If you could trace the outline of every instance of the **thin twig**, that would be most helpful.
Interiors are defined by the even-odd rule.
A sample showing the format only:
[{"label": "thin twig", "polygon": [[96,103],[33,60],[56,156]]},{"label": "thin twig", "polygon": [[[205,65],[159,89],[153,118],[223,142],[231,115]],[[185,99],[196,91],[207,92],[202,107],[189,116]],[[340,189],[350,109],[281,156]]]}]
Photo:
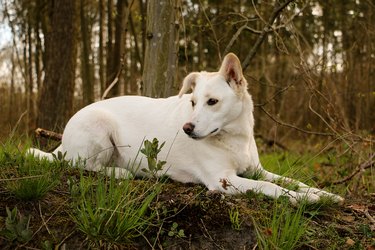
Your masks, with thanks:
[{"label": "thin twig", "polygon": [[4,179],[0,179],[0,182],[10,181],[14,181],[26,179],[30,179],[43,177],[45,175],[36,175],[34,176],[17,177]]},{"label": "thin twig", "polygon": [[63,202],[53,213],[46,221],[44,221],[43,225],[42,225],[36,230],[32,236],[32,238],[41,230],[44,225],[44,223],[48,223],[55,215],[67,202],[67,200]]},{"label": "thin twig", "polygon": [[340,180],[335,181],[329,184],[335,185],[344,183],[350,180],[356,175],[360,172],[366,169],[374,166],[375,162],[374,157],[375,157],[375,153],[373,154],[372,154],[368,160],[360,164],[351,174]]},{"label": "thin twig", "polygon": [[370,214],[368,211],[368,209],[366,209],[363,211],[365,215],[370,221],[374,226],[375,224],[375,220]]},{"label": "thin twig", "polygon": [[[247,70],[246,69],[250,64],[250,62],[254,57],[261,44],[262,44],[265,39],[267,34],[272,31],[272,26],[276,19],[280,14],[283,10],[285,8],[292,2],[296,0],[288,0],[281,4],[280,5],[278,1],[275,1],[274,9],[265,25],[262,30],[262,32],[259,36],[258,38],[243,62],[242,66],[243,70]],[[260,19],[262,17],[258,15]]]},{"label": "thin twig", "polygon": [[287,90],[292,86],[294,85],[294,83],[290,83],[290,84],[274,93],[274,95],[266,100],[265,102],[259,104],[255,104],[254,107],[259,107],[264,106],[268,104],[272,101],[276,99],[275,98],[283,93]]},{"label": "thin twig", "polygon": [[42,214],[41,205],[39,201],[38,204],[40,217],[42,221],[42,223],[45,227],[49,234],[53,236],[54,238],[54,236],[50,231],[47,225],[47,223],[44,218]]},{"label": "thin twig", "polygon": [[215,239],[211,236],[205,225],[203,220],[201,219],[200,218],[203,228],[205,231],[207,235],[206,238],[210,239],[213,244],[219,249],[224,249],[223,247],[217,244]]},{"label": "thin twig", "polygon": [[122,60],[121,65],[115,77],[108,87],[106,89],[103,94],[101,98],[101,100],[104,100],[107,96],[111,89],[115,86],[119,79],[121,73],[124,67],[124,60]]},{"label": "thin twig", "polygon": [[239,28],[233,36],[229,43],[227,45],[224,51],[224,55],[225,55],[229,52],[231,47],[232,47],[234,43],[237,39],[243,30],[247,27],[247,23],[244,24],[244,25]]},{"label": "thin twig", "polygon": [[331,133],[319,132],[315,131],[311,131],[305,130],[290,124],[286,123],[283,122],[273,117],[263,106],[259,106],[260,109],[275,122],[280,125],[283,126],[295,129],[295,130],[308,134],[310,134],[322,136],[335,136],[335,134]]},{"label": "thin twig", "polygon": [[64,249],[59,247],[62,246],[67,239],[73,235],[76,231],[75,227],[58,245],[56,245],[55,249]]},{"label": "thin twig", "polygon": [[202,1],[199,1],[201,8],[206,19],[212,31],[215,41],[215,45],[216,45],[219,58],[220,61],[222,61],[221,52],[220,53],[220,48],[216,33],[213,26],[211,21],[207,15],[207,14],[201,2]]},{"label": "thin twig", "polygon": [[20,124],[23,117],[27,114],[29,110],[27,110],[22,113],[14,126],[14,127],[10,134],[10,137],[11,139],[14,135],[16,131],[16,130]]}]

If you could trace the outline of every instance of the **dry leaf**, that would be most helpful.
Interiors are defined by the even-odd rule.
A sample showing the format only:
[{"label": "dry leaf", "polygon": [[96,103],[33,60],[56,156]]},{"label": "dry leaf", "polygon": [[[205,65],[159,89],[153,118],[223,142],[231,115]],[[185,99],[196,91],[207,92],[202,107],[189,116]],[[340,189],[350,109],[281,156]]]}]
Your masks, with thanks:
[{"label": "dry leaf", "polygon": [[348,237],[346,241],[346,244],[350,246],[353,246],[355,243],[355,241]]},{"label": "dry leaf", "polygon": [[353,216],[347,215],[345,216],[340,216],[340,220],[341,219],[346,222],[351,222],[355,221],[355,217]]},{"label": "dry leaf", "polygon": [[355,211],[359,212],[363,212],[362,213],[367,210],[367,206],[366,205],[355,204],[351,205],[348,207]]}]

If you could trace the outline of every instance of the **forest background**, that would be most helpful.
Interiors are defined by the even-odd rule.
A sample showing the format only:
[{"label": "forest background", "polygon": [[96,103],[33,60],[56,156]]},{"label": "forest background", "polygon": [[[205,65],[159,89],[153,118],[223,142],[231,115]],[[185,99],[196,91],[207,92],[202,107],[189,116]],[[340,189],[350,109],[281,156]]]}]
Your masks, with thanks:
[{"label": "forest background", "polygon": [[[288,249],[375,249],[375,156],[374,145],[375,123],[375,4],[372,0],[120,0],[0,0],[0,248],[11,249],[16,247],[39,249],[67,248],[78,249],[92,246],[125,250],[131,238],[135,247],[167,249],[172,246],[201,249],[234,249]],[[71,168],[61,154],[51,163],[25,156],[24,151],[31,143],[40,144],[40,140],[28,140],[38,127],[61,133],[68,119],[80,108],[101,99],[124,95],[142,95],[154,97],[166,97],[177,93],[183,78],[192,71],[216,71],[227,52],[234,52],[240,58],[255,106],[255,131],[262,164],[267,170],[303,181],[312,186],[326,189],[345,198],[345,203],[336,207],[327,200],[310,207],[302,203],[297,209],[287,205],[282,200],[275,202],[255,192],[249,192],[239,197],[210,194],[203,186],[168,182],[162,183],[162,189],[154,188],[152,180],[130,180],[139,185],[127,185],[94,173]],[[150,216],[140,228],[149,229],[137,237],[120,227],[128,221],[123,215],[131,207],[139,216],[132,194],[142,198],[147,185],[156,192],[155,201],[148,204]],[[125,232],[121,237],[113,237],[112,232]],[[82,220],[87,215],[92,219]],[[261,178],[254,175],[248,178]]]},{"label": "forest background", "polygon": [[361,139],[374,132],[375,76],[375,4],[370,0],[336,1],[311,0],[307,1],[258,1],[248,1],[188,0],[184,1],[110,0],[51,1],[45,0],[13,1],[1,0],[1,7],[2,32],[0,58],[0,138],[4,138],[13,130],[20,134],[29,134],[38,127],[61,132],[70,116],[81,107],[100,99],[111,83],[116,83],[105,96],[109,97],[138,94],[156,97],[164,97],[176,94],[183,78],[188,72],[201,70],[215,71],[226,52],[234,52],[239,56],[255,103],[256,133],[269,140],[284,141],[288,138],[305,140],[307,136],[321,137]]}]

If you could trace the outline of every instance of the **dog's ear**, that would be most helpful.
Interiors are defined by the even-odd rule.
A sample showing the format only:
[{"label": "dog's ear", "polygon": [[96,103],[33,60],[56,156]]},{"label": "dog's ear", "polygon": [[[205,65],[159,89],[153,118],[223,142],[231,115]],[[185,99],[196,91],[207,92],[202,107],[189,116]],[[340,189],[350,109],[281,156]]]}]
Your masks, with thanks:
[{"label": "dog's ear", "polygon": [[223,75],[230,86],[234,88],[242,87],[246,87],[247,84],[245,79],[244,79],[241,65],[240,61],[237,56],[233,53],[230,53],[225,56],[219,71],[219,73]]},{"label": "dog's ear", "polygon": [[183,97],[181,96],[186,93],[191,89],[195,89],[194,88],[196,84],[196,80],[199,74],[200,73],[194,72],[186,76],[183,81],[182,86],[178,95],[179,97]]}]

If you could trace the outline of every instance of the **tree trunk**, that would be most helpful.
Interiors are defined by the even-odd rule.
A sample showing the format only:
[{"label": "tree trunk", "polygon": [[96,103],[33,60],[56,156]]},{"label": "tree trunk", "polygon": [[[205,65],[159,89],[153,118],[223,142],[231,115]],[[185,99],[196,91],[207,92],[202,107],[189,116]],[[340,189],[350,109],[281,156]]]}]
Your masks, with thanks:
[{"label": "tree trunk", "polygon": [[[111,84],[121,70],[122,63],[121,61],[125,51],[125,37],[127,22],[129,17],[130,9],[134,0],[130,1],[129,5],[126,0],[118,0],[116,6],[117,14],[115,20],[115,39],[113,48],[110,57],[110,64],[108,68],[107,77],[107,84]],[[109,96],[118,96],[121,92],[120,90],[122,86],[123,79],[118,79],[117,86],[112,89]]]},{"label": "tree trunk", "polygon": [[32,23],[30,17],[28,17],[27,33],[28,59],[28,68],[24,70],[28,70],[28,82],[27,80],[28,86],[28,101],[27,105],[28,109],[28,128],[33,128],[35,125],[35,116],[36,110],[34,99],[33,89],[34,89],[33,67],[33,54],[32,27]]},{"label": "tree trunk", "polygon": [[[146,14],[147,16],[145,5],[147,6],[148,2],[148,0],[145,0],[145,4],[143,1],[144,0],[139,0],[140,9],[141,21],[141,26],[142,44],[142,66],[144,65],[144,61],[146,46]],[[143,70],[142,71],[143,73]]]},{"label": "tree trunk", "polygon": [[[107,5],[107,41],[106,68],[106,84],[107,84],[111,84],[113,77],[111,76],[113,65],[112,67],[113,57],[113,10],[113,0],[108,0]],[[106,85],[102,90],[103,92],[102,95],[108,86]]]},{"label": "tree trunk", "polygon": [[[37,11],[35,19],[35,37],[36,41],[35,50],[35,60],[34,58],[35,64],[35,68],[36,82],[37,90],[39,90],[42,84],[41,63],[41,56],[43,52],[42,49],[42,42],[40,36],[40,28],[42,21],[41,17],[42,13],[39,11]],[[36,2],[36,8],[37,10],[41,9],[41,2],[42,1],[38,0]]]},{"label": "tree trunk", "polygon": [[48,6],[50,15],[45,36],[45,51],[46,55],[45,76],[44,83],[41,89],[38,107],[39,112],[37,126],[47,129],[61,131],[67,121],[73,112],[73,98],[75,82],[76,54],[77,49],[76,32],[76,18],[77,10],[76,1],[64,0],[48,2]]},{"label": "tree trunk", "polygon": [[143,95],[154,97],[164,97],[169,96],[177,91],[178,85],[176,82],[178,69],[178,48],[179,12],[180,0],[175,1],[163,0],[161,1],[149,1],[147,8],[147,39],[143,75],[142,79],[143,83]]},{"label": "tree trunk", "polygon": [[104,61],[104,36],[103,38],[104,32],[105,12],[105,5],[104,0],[99,0],[99,54],[98,58],[99,62],[99,72],[100,86],[100,90],[101,96],[104,92],[106,87],[105,84],[105,80]]},{"label": "tree trunk", "polygon": [[94,75],[93,70],[90,59],[91,51],[91,32],[89,28],[88,18],[86,16],[85,5],[88,3],[84,0],[80,0],[80,13],[81,29],[82,51],[81,56],[82,60],[81,61],[82,74],[81,79],[82,77],[83,106],[94,102]]},{"label": "tree trunk", "polygon": [[12,47],[11,60],[11,76],[10,83],[9,102],[8,117],[9,123],[13,125],[14,117],[14,107],[18,107],[19,106],[15,105],[14,99],[15,95],[15,78],[16,64],[14,56],[14,53],[15,47]]}]

